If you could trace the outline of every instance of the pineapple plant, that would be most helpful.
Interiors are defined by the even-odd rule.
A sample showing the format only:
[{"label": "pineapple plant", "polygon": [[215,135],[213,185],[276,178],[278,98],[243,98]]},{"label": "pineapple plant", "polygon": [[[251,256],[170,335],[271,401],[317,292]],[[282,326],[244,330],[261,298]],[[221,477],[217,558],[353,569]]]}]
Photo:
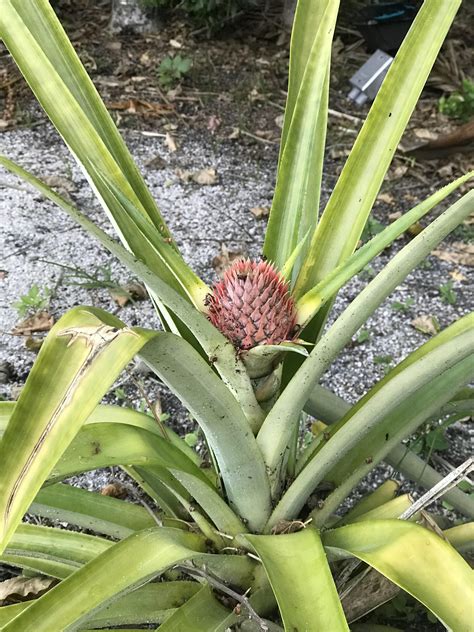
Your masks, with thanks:
[{"label": "pineapple plant", "polygon": [[[464,193],[398,253],[329,326],[324,325],[338,290],[390,243],[474,176],[469,172],[415,206],[357,250],[358,242],[392,157],[461,0],[425,0],[386,77],[324,210],[319,205],[326,128],[331,45],[339,4],[338,0],[298,0],[291,43],[289,84],[275,192],[261,261],[238,260],[211,289],[186,265],[149,190],[47,0],[4,0],[0,17],[0,35],[38,99],[85,172],[119,237],[116,241],[98,227],[79,209],[8,157],[0,157],[0,165],[23,178],[72,217],[146,284],[162,324],[161,331],[130,327],[102,309],[80,306],[63,315],[49,333],[17,402],[0,402],[0,561],[56,581],[37,599],[0,608],[1,631],[110,630],[156,625],[161,632],[342,630],[386,600],[385,592],[372,591],[372,579],[413,595],[451,630],[469,630],[473,572],[461,555],[472,549],[472,521],[441,532],[425,509],[433,492],[417,504],[388,480],[344,516],[339,509],[359,481],[383,459],[417,482],[440,493],[468,520],[474,516],[472,497],[454,485],[473,465],[467,462],[446,480],[400,443],[430,417],[468,408],[472,395],[466,386],[472,378],[472,314],[461,318],[410,354],[353,406],[319,384],[321,376],[370,315],[439,242],[473,211],[474,191]],[[134,410],[99,403],[120,372],[137,355],[197,419],[206,441],[209,459],[204,459],[171,429]],[[111,465],[123,467],[155,504],[157,511],[76,488],[62,482],[75,473]],[[26,512],[56,519],[89,531],[68,531],[21,522]],[[321,421],[321,431],[303,448],[298,440],[305,410]],[[356,586],[369,601],[356,616],[350,606]]]}]

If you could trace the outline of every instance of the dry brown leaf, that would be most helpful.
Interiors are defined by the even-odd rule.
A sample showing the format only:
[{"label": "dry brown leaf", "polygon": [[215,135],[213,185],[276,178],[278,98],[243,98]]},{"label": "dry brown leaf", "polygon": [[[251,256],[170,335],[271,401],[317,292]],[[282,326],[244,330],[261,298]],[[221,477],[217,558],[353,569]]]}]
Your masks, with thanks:
[{"label": "dry brown leaf", "polygon": [[58,194],[65,198],[69,201],[72,201],[70,194],[76,190],[76,186],[68,179],[66,177],[55,175],[50,176],[46,176],[42,178],[43,182],[48,186],[56,190]]},{"label": "dry brown leaf", "polygon": [[207,129],[213,133],[220,127],[221,123],[221,119],[214,115],[212,115],[208,118],[207,125]]},{"label": "dry brown leaf", "polygon": [[214,168],[207,168],[196,171],[177,169],[176,172],[181,181],[186,182],[184,183],[194,182],[201,185],[212,185],[217,184],[218,180],[218,174]]},{"label": "dry brown leaf", "polygon": [[270,212],[270,208],[266,206],[258,206],[250,209],[250,212],[258,219],[260,219],[268,216]]},{"label": "dry brown leaf", "polygon": [[463,242],[453,242],[444,250],[439,249],[433,251],[433,254],[440,259],[452,263],[474,267],[474,244],[467,244]]},{"label": "dry brown leaf", "polygon": [[411,321],[411,325],[418,331],[427,335],[436,335],[440,330],[440,326],[438,321],[435,316],[431,315],[421,315]]},{"label": "dry brown leaf", "polygon": [[218,174],[214,168],[206,168],[197,171],[193,173],[191,177],[194,182],[201,185],[213,185],[217,184],[218,180]]},{"label": "dry brown leaf", "polygon": [[388,215],[388,219],[393,222],[394,221],[398,219],[402,216],[402,212],[400,211],[397,211],[393,212]]},{"label": "dry brown leaf", "polygon": [[50,330],[54,323],[54,318],[46,311],[41,311],[25,319],[16,325],[12,332],[13,335],[24,335],[29,336],[34,332],[41,332]]},{"label": "dry brown leaf", "polygon": [[378,196],[377,200],[387,204],[392,205],[395,203],[394,199],[392,195],[388,193],[382,193]]},{"label": "dry brown leaf", "polygon": [[4,581],[0,583],[0,606],[4,606],[29,600],[42,594],[55,584],[58,580],[48,577],[25,577],[20,575]]},{"label": "dry brown leaf", "polygon": [[222,275],[223,273],[235,260],[243,258],[244,256],[242,252],[233,252],[228,250],[224,243],[221,246],[221,253],[213,258],[212,263],[213,267],[219,275]]},{"label": "dry brown leaf", "polygon": [[154,103],[138,99],[129,99],[125,101],[111,102],[107,104],[107,109],[123,111],[127,114],[140,115],[147,117],[159,117],[172,111],[172,106],[160,103]]},{"label": "dry brown leaf", "polygon": [[137,301],[146,299],[148,295],[145,286],[142,284],[137,282],[133,282],[120,287],[109,289],[109,294],[119,307],[124,307],[129,301]]},{"label": "dry brown leaf", "polygon": [[432,140],[436,139],[438,135],[430,130],[423,128],[415,128],[413,131],[414,133],[417,137],[418,138],[422,140]]},{"label": "dry brown leaf", "polygon": [[177,145],[174,139],[169,132],[167,132],[165,138],[165,143],[168,148],[170,152],[176,152],[177,150]]},{"label": "dry brown leaf", "polygon": [[284,114],[279,114],[275,119],[275,124],[281,129],[283,128],[284,118]]},{"label": "dry brown leaf", "polygon": [[453,279],[454,280],[460,282],[467,280],[467,277],[463,274],[457,269],[456,270],[450,271],[449,274]]},{"label": "dry brown leaf", "polygon": [[390,169],[389,174],[388,172],[387,179],[388,181],[392,181],[400,179],[405,175],[408,170],[408,166],[406,165],[399,165]]},{"label": "dry brown leaf", "polygon": [[228,139],[233,140],[234,140],[240,137],[240,130],[238,127],[234,127],[233,126],[232,131],[227,137]]},{"label": "dry brown leaf", "polygon": [[106,485],[100,491],[100,495],[108,496],[116,498],[120,498],[122,499],[127,497],[128,493],[126,488],[118,483],[114,482]]}]

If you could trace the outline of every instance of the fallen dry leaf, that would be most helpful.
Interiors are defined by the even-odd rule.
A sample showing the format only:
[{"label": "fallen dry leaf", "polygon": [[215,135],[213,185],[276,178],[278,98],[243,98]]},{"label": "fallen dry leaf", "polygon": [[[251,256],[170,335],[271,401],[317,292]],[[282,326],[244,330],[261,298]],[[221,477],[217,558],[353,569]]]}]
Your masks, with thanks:
[{"label": "fallen dry leaf", "polygon": [[408,166],[406,165],[399,165],[392,168],[391,168],[387,176],[387,181],[392,181],[400,179],[405,175],[408,170]]},{"label": "fallen dry leaf", "polygon": [[146,299],[148,295],[145,286],[142,284],[137,282],[133,282],[120,287],[108,289],[110,296],[119,307],[124,307],[127,303]]},{"label": "fallen dry leaf", "polygon": [[108,496],[116,498],[122,498],[120,499],[126,498],[128,494],[127,490],[124,486],[114,482],[106,485],[100,490],[100,494],[104,496]]},{"label": "fallen dry leaf", "polygon": [[228,139],[233,140],[234,140],[240,137],[240,129],[237,127],[233,127],[231,132],[227,137]]},{"label": "fallen dry leaf", "polygon": [[211,115],[208,119],[207,125],[207,129],[213,133],[220,127],[221,123],[221,119],[214,115]]},{"label": "fallen dry leaf", "polygon": [[424,140],[433,140],[437,138],[437,133],[433,132],[430,130],[422,128],[415,128],[413,131],[417,138]]},{"label": "fallen dry leaf", "polygon": [[25,319],[16,325],[12,332],[13,335],[24,335],[29,336],[34,332],[41,332],[50,330],[54,323],[54,319],[47,311],[41,311]]},{"label": "fallen dry leaf", "polygon": [[4,581],[0,583],[0,606],[3,606],[26,601],[42,594],[57,583],[57,579],[46,577],[25,577],[20,575]]},{"label": "fallen dry leaf", "polygon": [[402,216],[402,212],[400,211],[397,211],[393,212],[388,215],[388,219],[393,222],[394,221],[398,219]]},{"label": "fallen dry leaf", "polygon": [[467,244],[463,242],[454,242],[448,245],[447,249],[442,249],[434,250],[432,254],[433,254],[440,259],[452,263],[474,267],[474,244]]},{"label": "fallen dry leaf", "polygon": [[467,277],[463,274],[457,269],[456,270],[450,271],[449,274],[453,279],[454,280],[460,282],[467,280]]},{"label": "fallen dry leaf", "polygon": [[392,195],[388,193],[382,193],[378,196],[377,200],[387,204],[392,205],[395,203],[394,199]]},{"label": "fallen dry leaf", "polygon": [[250,212],[258,219],[268,216],[270,211],[270,208],[265,206],[258,206],[250,209]]},{"label": "fallen dry leaf", "polygon": [[183,45],[182,43],[175,39],[171,39],[169,42],[170,46],[176,49],[181,49]]},{"label": "fallen dry leaf", "polygon": [[411,321],[411,325],[418,331],[427,335],[436,335],[440,330],[440,326],[438,321],[436,317],[432,315],[421,315]]},{"label": "fallen dry leaf", "polygon": [[123,111],[127,114],[140,115],[147,117],[158,117],[168,113],[173,109],[171,105],[159,103],[154,103],[138,99],[129,99],[125,101],[113,102],[107,103],[107,108],[111,110],[116,110]]},{"label": "fallen dry leaf", "polygon": [[168,148],[170,152],[176,152],[177,150],[177,145],[174,139],[169,132],[167,132],[165,138],[165,144]]},{"label": "fallen dry leaf", "polygon": [[42,178],[43,182],[48,186],[56,190],[58,194],[65,198],[69,201],[72,201],[70,194],[76,190],[76,186],[68,179],[66,177],[55,175],[50,176],[46,176]]},{"label": "fallen dry leaf", "polygon": [[284,114],[279,114],[275,119],[275,124],[281,129],[283,128],[284,118]]},{"label": "fallen dry leaf", "polygon": [[145,162],[145,167],[152,169],[155,169],[160,170],[165,168],[169,165],[168,164],[161,156],[157,155]]},{"label": "fallen dry leaf", "polygon": [[214,168],[208,168],[195,171],[177,169],[176,173],[180,180],[185,183],[194,182],[201,185],[213,185],[217,184],[218,180],[218,174]]},{"label": "fallen dry leaf", "polygon": [[224,243],[221,246],[221,253],[215,256],[212,261],[212,265],[216,272],[221,276],[226,269],[236,260],[244,257],[244,254],[241,252],[233,252],[228,250]]}]

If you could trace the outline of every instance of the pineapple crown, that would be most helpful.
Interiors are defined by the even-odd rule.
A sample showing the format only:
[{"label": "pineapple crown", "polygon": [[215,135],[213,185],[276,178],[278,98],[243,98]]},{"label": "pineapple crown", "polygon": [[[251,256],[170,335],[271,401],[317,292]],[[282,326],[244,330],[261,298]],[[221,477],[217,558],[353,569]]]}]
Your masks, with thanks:
[{"label": "pineapple crown", "polygon": [[258,345],[280,343],[293,337],[296,323],[296,311],[294,301],[290,294],[289,285],[273,265],[265,261],[253,261],[249,259],[241,259],[236,261],[226,270],[222,279],[214,285],[212,294],[208,295],[207,300],[209,320],[239,349],[246,350]]}]

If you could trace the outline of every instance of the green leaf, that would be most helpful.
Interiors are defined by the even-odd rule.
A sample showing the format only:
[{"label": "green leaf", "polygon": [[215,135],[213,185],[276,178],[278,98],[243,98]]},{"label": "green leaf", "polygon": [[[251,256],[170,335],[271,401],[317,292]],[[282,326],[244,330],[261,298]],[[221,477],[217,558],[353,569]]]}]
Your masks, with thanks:
[{"label": "green leaf", "polygon": [[285,630],[325,630],[335,632],[342,630],[349,630],[319,535],[315,529],[308,528],[293,534],[273,536],[246,536],[252,547],[261,559],[276,597],[285,628]]},{"label": "green leaf", "polygon": [[284,459],[287,446],[298,422],[300,413],[314,388],[328,366],[372,313],[418,263],[452,230],[472,212],[474,205],[474,191],[471,191],[458,200],[399,252],[392,259],[378,275],[357,296],[322,337],[300,368],[294,375],[266,418],[257,436],[258,443],[266,462],[274,491],[278,490],[280,477],[284,471]]},{"label": "green leaf", "polygon": [[296,293],[301,295],[313,287],[354,251],[395,151],[450,26],[462,1],[426,0],[420,9],[385,78],[339,178],[311,241],[310,254],[303,264],[296,286]]},{"label": "green leaf", "polygon": [[[291,47],[290,80],[287,108],[282,136],[282,146],[277,177],[277,182],[265,240],[264,253],[281,270],[305,234],[313,235],[317,223],[326,131],[330,57],[332,40],[339,4],[339,0],[324,0],[324,2],[302,2],[298,4]],[[303,243],[303,257],[307,247],[307,242]],[[308,31],[312,26],[313,32]]]},{"label": "green leaf", "polygon": [[199,583],[190,581],[164,581],[166,582],[150,583],[116,599],[104,608],[100,609],[98,613],[94,613],[84,623],[87,627],[102,628],[106,626],[131,625],[140,625],[154,623],[161,623],[165,620],[199,591]]},{"label": "green leaf", "polygon": [[72,310],[60,319],[46,338],[19,398],[0,444],[0,461],[2,465],[2,476],[0,480],[0,512],[2,519],[0,526],[0,552],[4,548],[13,532],[52,468],[119,373],[154,333],[134,328],[123,327],[117,319],[98,309],[79,307]]},{"label": "green leaf", "polygon": [[303,325],[310,321],[321,307],[329,301],[343,285],[359,272],[382,251],[409,228],[459,187],[474,177],[473,171],[447,185],[407,212],[401,217],[388,226],[360,248],[345,261],[330,272],[313,288],[297,301],[298,322]]},{"label": "green leaf", "polygon": [[227,494],[232,508],[236,510],[241,517],[247,521],[250,529],[257,530],[263,527],[270,510],[270,497],[268,480],[263,461],[255,440],[237,402],[195,350],[182,339],[172,334],[162,334],[155,342],[147,346],[142,355],[146,362],[179,398],[197,420],[216,458]]},{"label": "green leaf", "polygon": [[213,522],[219,531],[231,535],[235,535],[246,532],[247,529],[242,522],[230,508],[217,492],[197,478],[184,472],[177,470],[171,470],[171,472],[201,507]]},{"label": "green leaf", "polygon": [[135,504],[64,484],[56,484],[41,488],[28,510],[28,513],[52,520],[56,520],[81,527],[102,534],[121,539],[136,531],[151,527],[156,524],[153,518],[145,508]]},{"label": "green leaf", "polygon": [[349,525],[323,534],[324,545],[330,549],[347,553],[364,561],[429,608],[448,629],[469,632],[472,624],[472,604],[474,596],[472,589],[472,572],[469,566],[450,544],[446,542],[433,532],[418,525],[398,520],[380,520]]},{"label": "green leaf", "polygon": [[224,629],[221,625],[228,619],[231,612],[220,603],[214,596],[208,585],[204,585],[196,594],[177,610],[174,613],[165,623],[160,626],[160,632],[188,632],[191,630],[194,632],[220,632]]},{"label": "green leaf", "polygon": [[68,576],[82,566],[108,549],[114,543],[103,538],[65,530],[29,524],[20,524],[10,540],[4,552],[0,557],[0,561],[62,579]]},{"label": "green leaf", "polygon": [[469,356],[474,350],[474,341],[470,332],[474,318],[466,317],[440,334],[438,341],[434,338],[412,354],[409,358],[372,389],[331,430],[331,437],[316,448],[313,457],[285,493],[270,519],[268,529],[282,519],[290,519],[296,516],[310,494],[323,479],[334,484],[336,488],[325,501],[323,509],[317,515],[318,524],[325,520],[358,481],[396,445],[413,431],[446,401],[450,399],[472,377],[472,360]]},{"label": "green leaf", "polygon": [[[201,539],[195,535],[176,529],[159,527],[138,532],[110,547],[34,602],[23,612],[4,627],[2,632],[50,632],[54,630],[66,630],[70,626],[77,629],[78,625],[87,620],[89,613],[100,607],[106,607],[112,599],[148,581],[171,566],[187,559],[202,556],[203,544]],[[94,590],[89,590],[87,599],[84,599],[84,586],[93,586]]]},{"label": "green leaf", "polygon": [[[391,449],[383,459],[407,478],[426,489],[430,489],[442,479],[441,475],[423,460],[409,450],[406,445],[398,444]],[[305,407],[306,412],[329,424],[333,424],[344,416],[351,409],[351,405],[327,389],[318,385],[313,392]],[[456,487],[446,492],[444,497],[461,513],[471,519],[474,519],[474,499]],[[461,389],[462,398],[466,389]],[[364,503],[364,498],[355,508]],[[445,406],[451,407],[453,400]]]}]

